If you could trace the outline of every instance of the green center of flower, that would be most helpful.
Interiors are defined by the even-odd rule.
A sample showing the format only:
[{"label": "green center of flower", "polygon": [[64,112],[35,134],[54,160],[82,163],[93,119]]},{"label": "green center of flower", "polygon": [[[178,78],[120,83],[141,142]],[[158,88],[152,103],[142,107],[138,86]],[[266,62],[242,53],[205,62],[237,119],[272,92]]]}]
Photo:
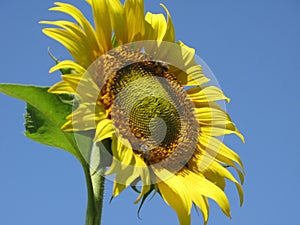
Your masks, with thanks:
[{"label": "green center of flower", "polygon": [[149,96],[137,101],[133,106],[130,112],[129,117],[129,123],[131,131],[142,140],[149,139],[148,146],[154,146],[160,144],[166,146],[175,141],[179,138],[181,127],[180,116],[177,111],[176,107],[172,104],[166,99],[158,97],[153,96]]}]

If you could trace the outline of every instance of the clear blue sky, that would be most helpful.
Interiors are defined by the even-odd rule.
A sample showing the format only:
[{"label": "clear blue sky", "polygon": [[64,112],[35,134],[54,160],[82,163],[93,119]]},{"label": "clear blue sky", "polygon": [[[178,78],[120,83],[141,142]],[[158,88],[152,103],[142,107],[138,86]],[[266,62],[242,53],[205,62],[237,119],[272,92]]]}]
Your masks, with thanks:
[{"label": "clear blue sky", "polygon": [[[225,142],[239,153],[246,165],[245,202],[242,208],[239,208],[237,194],[233,186],[228,184],[227,192],[231,202],[233,219],[229,220],[221,212],[216,204],[212,203],[209,225],[270,225],[299,224],[299,192],[300,178],[298,165],[300,156],[298,140],[299,136],[300,96],[299,92],[300,74],[300,2],[296,0],[191,0],[187,1],[161,0],[146,0],[146,10],[157,12],[162,11],[159,2],[165,3],[171,12],[174,21],[178,39],[194,47],[214,72],[223,90],[232,100],[227,109],[246,138],[245,146],[235,137],[225,138]],[[0,94],[1,141],[0,146],[1,159],[0,168],[0,225],[84,225],[86,194],[84,176],[79,163],[69,154],[63,151],[44,146],[27,139],[22,133],[24,129],[23,125],[24,103]],[[59,80],[58,75],[49,75],[48,70],[53,64],[47,54],[47,47],[51,45],[53,52],[65,58],[69,57],[65,49],[42,34],[38,21],[44,19],[59,19],[61,14],[46,11],[53,4],[52,0],[18,1],[2,1],[0,17],[1,23],[0,48],[1,82],[51,85]],[[175,213],[157,196],[145,205],[141,213],[143,221],[136,217],[137,206],[133,204],[136,194],[129,189],[109,205],[112,184],[108,181],[105,195],[103,225],[178,225]],[[89,12],[84,0],[69,1]],[[202,224],[202,218],[193,212],[192,225]]]}]

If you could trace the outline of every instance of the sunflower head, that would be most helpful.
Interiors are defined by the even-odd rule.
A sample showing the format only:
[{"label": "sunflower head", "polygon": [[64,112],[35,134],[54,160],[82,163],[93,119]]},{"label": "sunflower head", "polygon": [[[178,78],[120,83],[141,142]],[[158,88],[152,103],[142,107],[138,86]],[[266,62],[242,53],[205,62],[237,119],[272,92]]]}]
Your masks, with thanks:
[{"label": "sunflower head", "polygon": [[[68,67],[72,73],[62,75],[63,80],[48,89],[53,93],[68,93],[76,96],[76,106],[62,129],[67,132],[93,131],[95,144],[109,139],[111,151],[107,153],[111,158],[106,174],[115,174],[113,197],[117,196],[127,187],[141,187],[136,203],[153,191],[158,192],[168,205],[176,210],[181,225],[190,225],[190,214],[192,205],[199,206],[206,224],[208,218],[209,204],[207,199],[210,198],[216,201],[226,215],[230,217],[230,207],[224,191],[226,178],[235,183],[242,203],[243,195],[241,184],[243,180],[243,166],[239,156],[219,140],[226,134],[235,134],[243,138],[225,110],[219,105],[220,101],[228,100],[218,86],[211,82],[207,75],[202,74],[206,65],[197,59],[194,49],[188,47],[181,42],[175,43],[174,27],[168,10],[163,6],[168,20],[161,14],[144,13],[143,0],[126,0],[123,6],[118,0],[89,0],[94,16],[94,28],[78,9],[69,4],[59,3],[52,10],[60,11],[68,14],[75,19],[76,23],[68,21],[41,22],[58,27],[43,29],[46,34],[63,44],[70,52],[74,60],[65,60],[52,67],[51,72]],[[240,179],[239,183],[226,167],[235,167]],[[82,148],[83,153],[87,150]]]}]

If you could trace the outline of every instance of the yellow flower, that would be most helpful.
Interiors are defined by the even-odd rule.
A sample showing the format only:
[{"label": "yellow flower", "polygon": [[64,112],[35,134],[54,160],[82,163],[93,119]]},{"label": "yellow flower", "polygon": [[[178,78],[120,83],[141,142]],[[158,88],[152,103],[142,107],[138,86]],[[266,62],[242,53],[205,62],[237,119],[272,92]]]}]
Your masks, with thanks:
[{"label": "yellow flower", "polygon": [[[217,86],[206,85],[210,80],[203,74],[201,66],[195,60],[195,51],[180,42],[175,43],[175,34],[173,24],[168,10],[162,5],[167,15],[167,21],[163,14],[144,13],[144,0],[126,0],[123,6],[119,0],[87,0],[92,7],[94,18],[94,28],[78,9],[71,5],[63,3],[55,3],[56,7],[49,9],[69,14],[75,21],[44,21],[40,23],[57,26],[42,30],[45,34],[61,43],[68,49],[74,60],[64,60],[52,68],[50,72],[68,68],[71,73],[62,75],[62,81],[51,87],[49,91],[56,94],[67,93],[76,95],[78,99],[78,106],[68,118],[66,124],[61,128],[65,131],[82,131],[95,130],[94,142],[98,143],[106,139],[111,139],[112,162],[106,174],[115,174],[113,198],[129,186],[136,187],[141,186],[140,194],[135,203],[143,200],[153,191],[158,192],[168,205],[176,211],[181,225],[189,225],[192,205],[199,207],[202,213],[205,225],[208,221],[209,207],[208,198],[214,199],[227,216],[230,217],[230,208],[228,200],[224,192],[226,179],[235,183],[240,197],[240,205],[243,201],[243,193],[240,182],[243,183],[243,166],[239,156],[224,144],[218,137],[233,133],[243,138],[228,115],[216,101],[229,100]],[[226,167],[234,167],[240,178],[239,183]]]}]

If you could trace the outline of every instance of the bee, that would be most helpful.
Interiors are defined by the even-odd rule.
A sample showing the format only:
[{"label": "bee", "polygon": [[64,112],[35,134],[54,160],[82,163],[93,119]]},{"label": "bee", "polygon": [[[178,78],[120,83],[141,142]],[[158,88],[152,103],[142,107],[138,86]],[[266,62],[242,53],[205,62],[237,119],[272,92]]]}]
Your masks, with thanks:
[{"label": "bee", "polygon": [[168,64],[166,62],[162,61],[155,61],[154,63],[154,67],[155,71],[159,74],[164,74],[162,73],[168,72],[169,68]]},{"label": "bee", "polygon": [[142,157],[145,161],[147,161],[150,154],[150,148],[147,144],[143,143],[141,143],[140,146],[140,153]]}]

